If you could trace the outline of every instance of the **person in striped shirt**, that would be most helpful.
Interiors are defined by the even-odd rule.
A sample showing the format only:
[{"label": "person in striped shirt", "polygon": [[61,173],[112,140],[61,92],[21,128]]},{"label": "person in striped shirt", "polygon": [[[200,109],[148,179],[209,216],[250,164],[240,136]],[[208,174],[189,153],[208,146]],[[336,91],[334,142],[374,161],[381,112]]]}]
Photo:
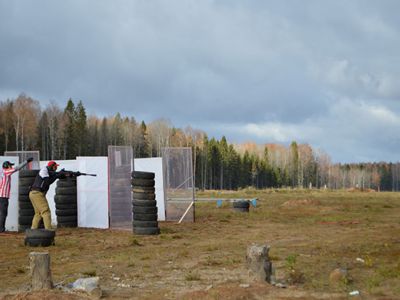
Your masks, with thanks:
[{"label": "person in striped shirt", "polygon": [[2,173],[2,177],[0,183],[0,233],[5,232],[5,224],[8,213],[9,200],[11,187],[11,175],[26,166],[29,162],[33,161],[33,158],[28,158],[26,161],[14,168],[13,166],[14,164],[8,161],[5,161],[2,166],[3,168]]}]

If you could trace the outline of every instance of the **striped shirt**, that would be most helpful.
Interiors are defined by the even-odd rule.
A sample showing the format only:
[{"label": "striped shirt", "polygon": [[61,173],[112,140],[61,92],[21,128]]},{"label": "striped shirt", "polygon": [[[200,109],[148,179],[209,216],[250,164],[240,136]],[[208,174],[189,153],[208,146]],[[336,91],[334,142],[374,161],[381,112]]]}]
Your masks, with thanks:
[{"label": "striped shirt", "polygon": [[3,167],[3,175],[0,182],[0,197],[8,198],[10,197],[11,183],[11,176],[14,172],[18,171],[14,168],[10,168],[4,169]]}]

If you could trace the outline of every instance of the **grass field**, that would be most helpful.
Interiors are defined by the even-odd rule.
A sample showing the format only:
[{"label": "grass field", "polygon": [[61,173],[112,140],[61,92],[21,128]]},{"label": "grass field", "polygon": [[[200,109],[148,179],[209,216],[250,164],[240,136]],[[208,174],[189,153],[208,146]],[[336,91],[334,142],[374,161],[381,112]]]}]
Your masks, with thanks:
[{"label": "grass field", "polygon": [[[258,191],[249,189],[236,192],[201,192],[196,196],[207,198],[258,198],[257,207],[250,207],[250,213],[240,213],[232,210],[232,203],[225,201],[219,209],[214,201],[200,201],[196,203],[196,222],[180,224],[169,222],[160,222],[161,234],[157,236],[135,236],[129,231],[86,229],[57,229],[56,245],[48,248],[30,248],[23,245],[24,234],[6,234],[0,236],[0,296],[5,299],[80,299],[84,295],[66,294],[59,291],[29,293],[29,251],[50,251],[53,282],[65,285],[81,277],[99,276],[104,298],[113,299],[127,298],[136,299],[348,299],[351,291],[358,290],[360,295],[351,299],[400,299],[400,193],[290,190],[268,190]],[[270,258],[275,266],[277,280],[286,283],[287,288],[280,288],[255,281],[249,276],[245,266],[246,248],[253,243],[270,245]],[[338,268],[347,269],[348,277],[332,283],[329,278],[332,271]]]}]

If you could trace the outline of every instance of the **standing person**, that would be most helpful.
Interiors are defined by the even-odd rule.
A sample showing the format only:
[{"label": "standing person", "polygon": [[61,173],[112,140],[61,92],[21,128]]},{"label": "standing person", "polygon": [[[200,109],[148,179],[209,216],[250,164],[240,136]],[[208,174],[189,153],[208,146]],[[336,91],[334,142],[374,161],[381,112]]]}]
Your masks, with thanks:
[{"label": "standing person", "polygon": [[48,203],[45,196],[51,184],[56,180],[60,178],[65,178],[66,176],[62,169],[60,172],[56,172],[58,165],[55,161],[49,161],[47,165],[41,169],[36,177],[29,194],[29,198],[33,206],[35,213],[34,217],[33,217],[31,229],[38,229],[40,220],[43,219],[44,227],[49,230],[52,229],[51,224],[51,215]]},{"label": "standing person", "polygon": [[8,161],[5,161],[2,166],[3,170],[3,175],[0,182],[0,233],[5,232],[5,224],[8,213],[9,200],[11,187],[11,175],[26,166],[29,162],[33,161],[33,158],[28,158],[26,161],[14,168],[13,166],[14,164]]}]

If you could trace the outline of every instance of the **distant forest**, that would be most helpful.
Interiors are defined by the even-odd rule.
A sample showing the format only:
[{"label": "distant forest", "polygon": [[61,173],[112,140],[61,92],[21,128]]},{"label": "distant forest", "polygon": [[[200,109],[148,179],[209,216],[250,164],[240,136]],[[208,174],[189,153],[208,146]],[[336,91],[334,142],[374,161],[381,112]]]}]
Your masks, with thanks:
[{"label": "distant forest", "polygon": [[39,102],[22,93],[16,98],[0,102],[0,153],[7,151],[26,151],[39,150],[41,160],[73,159],[77,156],[107,156],[108,145],[132,146],[135,158],[156,157],[161,156],[161,148],[166,147],[192,147],[195,170],[195,186],[201,189],[223,189],[234,190],[247,187],[253,187],[258,189],[287,187],[296,188],[314,188],[347,189],[351,188],[370,189],[381,191],[399,191],[400,163],[380,162],[373,162],[346,164],[333,164],[329,155],[306,144],[298,144],[294,141],[288,146],[277,144],[256,145],[252,143],[236,145],[229,144],[224,136],[219,140],[213,138],[209,139],[205,132],[189,127],[183,129],[174,127],[168,120],[160,119],[147,124],[143,121],[138,122],[134,117],[123,116],[119,113],[108,117],[87,116],[84,105],[81,101],[75,104],[72,99],[68,100],[64,109],[53,103],[44,109],[41,108]]}]

